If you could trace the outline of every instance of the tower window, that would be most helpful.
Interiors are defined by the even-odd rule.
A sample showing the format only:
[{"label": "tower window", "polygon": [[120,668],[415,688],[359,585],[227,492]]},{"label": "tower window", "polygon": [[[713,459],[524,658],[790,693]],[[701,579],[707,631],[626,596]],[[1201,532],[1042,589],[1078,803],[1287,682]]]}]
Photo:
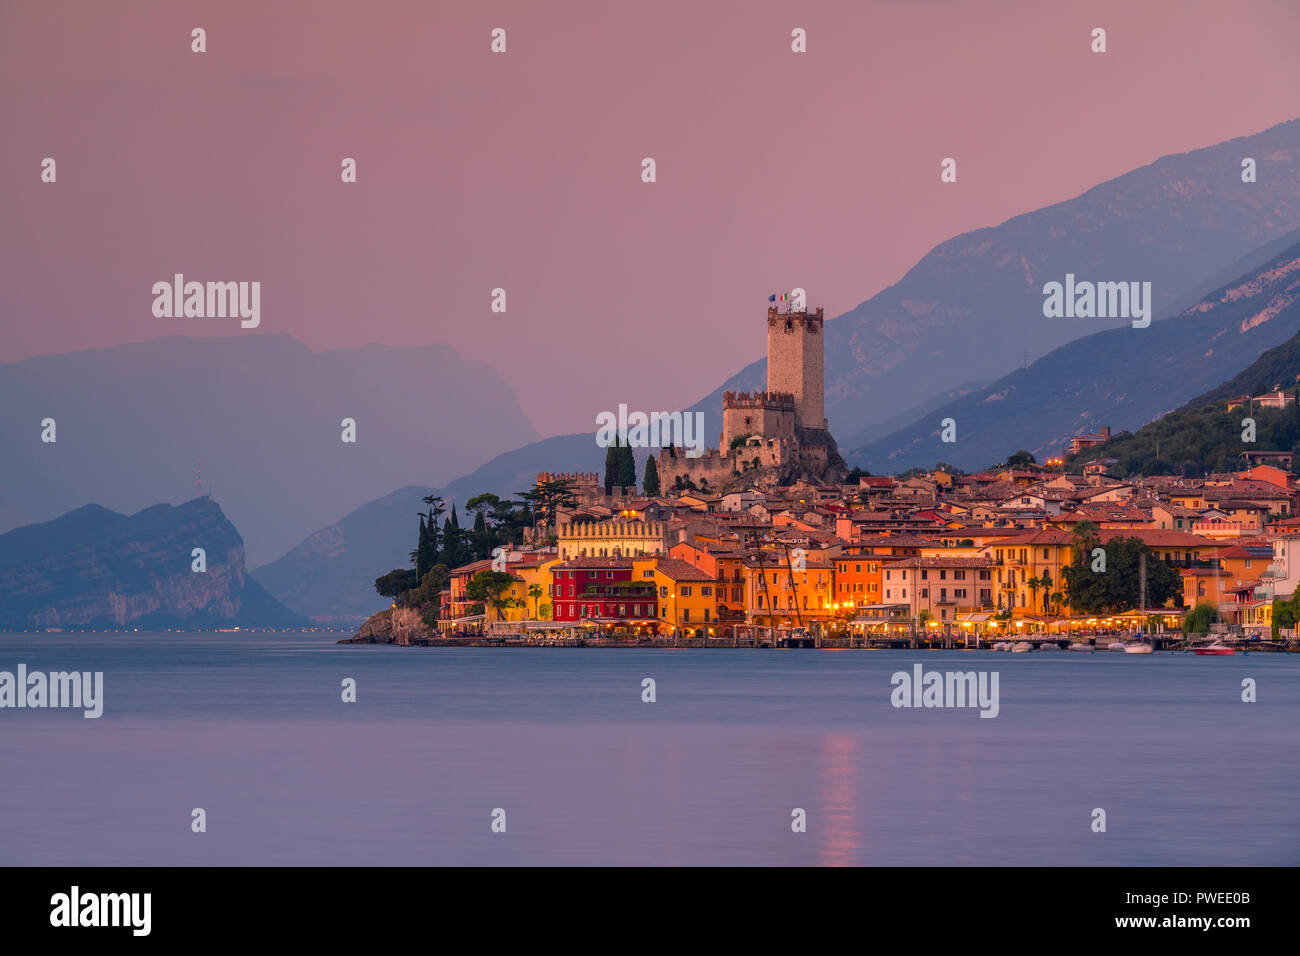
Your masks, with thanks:
[{"label": "tower window", "polygon": [[792,331],[793,325],[791,319],[786,321],[785,326],[786,331]]}]

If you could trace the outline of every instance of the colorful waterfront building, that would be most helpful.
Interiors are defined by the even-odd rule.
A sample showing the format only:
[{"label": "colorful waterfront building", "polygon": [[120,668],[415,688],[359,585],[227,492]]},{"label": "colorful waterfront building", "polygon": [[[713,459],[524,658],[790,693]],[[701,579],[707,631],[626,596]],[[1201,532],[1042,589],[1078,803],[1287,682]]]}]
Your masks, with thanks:
[{"label": "colorful waterfront building", "polygon": [[633,577],[633,558],[579,557],[566,561],[560,561],[551,568],[553,593],[553,620],[559,623],[645,630],[655,629],[659,622],[657,591],[653,578]]},{"label": "colorful waterfront building", "polygon": [[812,623],[827,623],[836,616],[832,606],[834,594],[834,563],[827,558],[805,555],[802,570],[798,570],[788,555],[779,549],[771,553],[756,552],[744,558],[747,622],[758,626],[785,627],[807,626]]},{"label": "colorful waterfront building", "polygon": [[681,559],[659,556],[633,560],[633,580],[653,582],[658,606],[659,633],[666,635],[697,636],[708,636],[711,629],[716,635],[717,619],[715,590],[716,585],[714,575]]}]

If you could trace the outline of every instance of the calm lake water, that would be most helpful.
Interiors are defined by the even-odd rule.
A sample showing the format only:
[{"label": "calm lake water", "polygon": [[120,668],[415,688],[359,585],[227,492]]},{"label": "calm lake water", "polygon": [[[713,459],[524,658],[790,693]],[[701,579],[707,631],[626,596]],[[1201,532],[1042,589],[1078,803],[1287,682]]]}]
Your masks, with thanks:
[{"label": "calm lake water", "polygon": [[[104,671],[104,716],[88,721],[77,711],[0,709],[0,865],[324,864],[433,865],[575,864],[904,865],[945,864],[1295,865],[1300,862],[1300,655],[1255,654],[1221,658],[1187,655],[718,649],[462,649],[335,645],[338,634],[0,635],[0,669]],[[920,662],[927,670],[998,671],[1000,714],[983,720],[975,709],[897,709],[890,705],[891,674]],[[207,811],[207,833],[190,832],[191,809]],[[791,809],[807,810],[807,833],[791,832]],[[1258,682],[1258,703],[1240,701],[1245,676]],[[1091,832],[1093,808],[1107,811],[1107,833]],[[357,703],[341,702],[341,681],[357,681]],[[493,808],[506,810],[506,833],[490,832]],[[657,702],[641,702],[644,677],[656,680]]]}]

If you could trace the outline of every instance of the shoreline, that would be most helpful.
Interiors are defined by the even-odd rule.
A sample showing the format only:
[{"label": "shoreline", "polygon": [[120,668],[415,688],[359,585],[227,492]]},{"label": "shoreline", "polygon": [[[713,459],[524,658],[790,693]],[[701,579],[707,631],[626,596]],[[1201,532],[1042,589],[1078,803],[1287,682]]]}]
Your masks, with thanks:
[{"label": "shoreline", "polygon": [[[739,642],[693,638],[679,640],[627,640],[611,638],[547,638],[543,639],[464,637],[427,637],[401,642],[358,636],[341,640],[337,644],[365,644],[409,647],[544,648],[606,648],[694,650],[734,649],[757,650],[908,650],[912,651],[979,650],[1008,653],[1015,644],[1029,644],[1033,653],[1055,653],[1042,650],[1043,645],[1054,645],[1057,651],[1065,652],[1071,644],[1088,644],[1087,653],[1113,653],[1111,645],[1149,644],[1153,652],[1194,654],[1195,648],[1204,646],[1213,639],[1157,638],[1142,641],[1115,639],[1076,640],[1051,636],[1026,636],[1015,640],[979,641],[969,644],[957,641],[893,639],[867,640],[796,638],[757,642],[749,640]],[[1300,653],[1300,646],[1272,641],[1224,641],[1238,653]]]}]

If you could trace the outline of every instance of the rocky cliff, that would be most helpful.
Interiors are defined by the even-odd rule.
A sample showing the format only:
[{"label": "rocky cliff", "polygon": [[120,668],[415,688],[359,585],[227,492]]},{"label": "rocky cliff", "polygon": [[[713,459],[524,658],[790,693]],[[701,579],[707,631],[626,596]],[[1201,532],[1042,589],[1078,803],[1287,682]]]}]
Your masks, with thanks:
[{"label": "rocky cliff", "polygon": [[[203,496],[178,506],[160,504],[128,516],[91,504],[49,522],[19,528],[0,536],[0,629],[125,627],[297,626],[308,622],[276,601],[246,574],[242,537],[212,499]],[[195,548],[204,550],[205,571],[194,571]]]}]

